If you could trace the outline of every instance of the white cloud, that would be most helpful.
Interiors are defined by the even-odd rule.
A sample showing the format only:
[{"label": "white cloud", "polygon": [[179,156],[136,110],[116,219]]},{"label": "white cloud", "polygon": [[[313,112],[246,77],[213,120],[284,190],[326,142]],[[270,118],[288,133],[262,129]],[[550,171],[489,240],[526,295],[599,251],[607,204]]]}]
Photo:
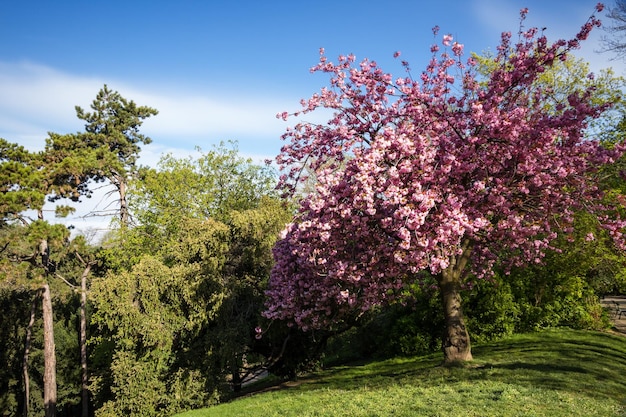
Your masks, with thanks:
[{"label": "white cloud", "polygon": [[10,141],[19,143],[31,149],[42,149],[48,131],[59,131],[63,133],[78,130],[81,126],[80,121],[75,117],[74,106],[79,102],[86,101],[90,95],[94,97],[101,83],[96,79],[72,77],[47,67],[27,62],[13,63],[0,62],[0,122],[0,136]]},{"label": "white cloud", "polygon": [[[213,144],[232,139],[238,141],[240,153],[259,163],[268,158],[273,158],[281,147],[280,135],[284,132],[285,123],[275,117],[276,113],[298,103],[299,99],[289,99],[281,100],[268,94],[248,97],[219,95],[198,91],[191,94],[183,92],[171,92],[174,86],[136,87],[129,82],[105,80],[100,77],[77,76],[29,62],[0,62],[0,137],[20,144],[32,150],[42,150],[48,132],[67,133],[83,130],[83,122],[76,117],[74,107],[78,105],[88,110],[91,103],[104,84],[140,105],[146,105],[159,109],[159,114],[145,121],[141,130],[153,139],[152,143],[142,147],[140,163],[144,165],[155,166],[163,154],[170,153],[177,157],[198,156],[195,146],[201,146],[204,151],[210,151]],[[46,217],[51,221],[75,225],[75,232],[89,233],[94,230],[100,238],[110,223],[111,217],[85,217],[88,213],[115,208],[115,197],[106,197],[106,191],[110,189],[97,189],[92,198],[75,205],[77,212],[66,219],[55,219],[53,215],[54,205],[46,204]]]},{"label": "white cloud", "polygon": [[[171,92],[174,86],[151,86],[138,88],[125,81],[105,80],[100,77],[75,76],[48,67],[27,62],[12,63],[0,62],[0,126],[0,136],[10,141],[19,143],[31,149],[42,149],[48,131],[65,133],[83,130],[83,122],[75,117],[74,105],[78,105],[88,110],[91,103],[102,86],[106,83],[111,89],[119,91],[125,98],[134,100],[137,104],[156,108],[160,114],[145,121],[141,130],[160,145],[192,149],[203,142],[217,143],[221,140],[253,138],[266,142],[273,151],[277,151],[280,137],[285,125],[275,118],[276,113],[296,103],[299,99],[273,97],[269,94],[264,96],[260,93],[244,97],[220,92]],[[256,153],[264,147],[263,143],[257,143]]]},{"label": "white cloud", "polygon": [[276,120],[275,116],[282,107],[278,102],[251,97],[244,99],[190,95],[191,96],[144,94],[138,90],[126,93],[138,103],[146,103],[159,110],[159,115],[145,122],[145,130],[149,135],[176,138],[181,141],[189,142],[200,137],[221,137],[228,136],[233,137],[254,134],[264,137],[272,136],[278,138],[281,132],[281,124]]}]

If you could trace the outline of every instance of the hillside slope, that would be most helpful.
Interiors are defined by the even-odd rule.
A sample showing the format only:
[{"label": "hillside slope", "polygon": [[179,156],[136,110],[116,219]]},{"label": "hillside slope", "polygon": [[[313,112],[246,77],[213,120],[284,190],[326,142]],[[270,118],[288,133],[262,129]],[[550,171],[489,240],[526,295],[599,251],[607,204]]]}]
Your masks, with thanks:
[{"label": "hillside slope", "polygon": [[564,330],[554,330],[516,336],[500,342],[474,347],[474,362],[458,367],[440,367],[441,355],[416,358],[406,358],[337,367],[307,376],[296,383],[286,383],[256,394],[214,407],[180,414],[176,417],[281,416],[492,416],[626,416],[626,337],[607,333]]}]

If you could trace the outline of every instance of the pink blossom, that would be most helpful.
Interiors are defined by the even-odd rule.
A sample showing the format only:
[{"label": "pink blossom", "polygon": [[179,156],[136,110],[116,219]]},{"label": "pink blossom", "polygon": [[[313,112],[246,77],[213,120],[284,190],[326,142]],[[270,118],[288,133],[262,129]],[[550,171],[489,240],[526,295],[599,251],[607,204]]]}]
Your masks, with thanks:
[{"label": "pink blossom", "polygon": [[[600,23],[592,16],[573,39],[550,42],[534,28],[520,34],[520,42],[511,43],[511,32],[503,32],[491,72],[482,80],[462,62],[463,46],[445,34],[442,45],[451,46],[453,55],[433,47],[433,56],[419,77],[394,77],[369,59],[357,63],[354,56],[341,56],[335,63],[327,59],[322,48],[319,62],[312,70],[330,76],[330,86],[302,102],[300,112],[280,113],[279,118],[322,110],[333,112],[327,123],[301,122],[284,133],[285,144],[276,160],[281,173],[279,188],[289,197],[299,191],[303,175],[310,172],[317,181],[315,188],[302,199],[294,221],[286,226],[273,250],[275,262],[268,285],[266,318],[291,322],[305,330],[328,327],[355,314],[401,297],[403,287],[419,283],[425,272],[436,277],[465,255],[471,259],[465,271],[480,279],[489,277],[496,265],[507,271],[514,266],[541,262],[559,235],[571,236],[575,210],[587,210],[597,217],[619,248],[626,249],[623,221],[593,181],[602,166],[618,159],[624,151],[623,146],[606,149],[598,141],[586,140],[581,132],[608,107],[595,101],[592,89],[572,95],[558,106],[558,112],[545,112],[544,105],[554,94],[537,86],[536,80],[553,59],[565,59]],[[465,60],[470,67],[477,64],[472,58]],[[592,241],[596,236],[586,235],[585,241]],[[521,9],[523,19],[529,10]]]},{"label": "pink blossom", "polygon": [[454,42],[453,47],[452,45],[452,50],[455,56],[456,56],[460,57],[463,53],[464,45]]}]

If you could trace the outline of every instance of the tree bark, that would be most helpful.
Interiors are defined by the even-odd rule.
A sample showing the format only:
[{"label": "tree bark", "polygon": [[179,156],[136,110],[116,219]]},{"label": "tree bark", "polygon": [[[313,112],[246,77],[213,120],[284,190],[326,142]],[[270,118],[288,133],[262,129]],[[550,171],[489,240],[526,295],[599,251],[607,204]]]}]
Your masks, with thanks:
[{"label": "tree bark", "polygon": [[56,378],[56,362],[54,338],[53,319],[53,314],[49,284],[46,283],[43,287],[43,312],[44,334],[44,401],[45,417],[56,417],[56,411],[57,391]]},{"label": "tree bark", "polygon": [[89,398],[88,391],[88,380],[87,357],[86,332],[87,328],[86,310],[87,292],[87,276],[89,275],[92,264],[87,264],[87,265],[81,276],[81,292],[80,315],[80,349],[82,378],[81,384],[82,396],[82,417],[88,417],[88,402]]},{"label": "tree bark", "polygon": [[240,369],[238,366],[234,365],[231,370],[232,380],[232,386],[233,390],[235,393],[239,393],[241,391],[242,387],[242,380],[241,376]]},{"label": "tree bark", "polygon": [[116,187],[117,187],[120,199],[120,221],[122,227],[127,227],[130,221],[128,205],[127,196],[127,183],[126,178],[119,174],[116,173],[114,174]]},{"label": "tree bark", "polygon": [[466,327],[462,310],[461,289],[461,279],[463,271],[468,261],[471,251],[471,246],[469,241],[463,242],[463,252],[451,258],[450,265],[437,276],[442,299],[442,304],[445,321],[445,328],[442,340],[442,348],[444,355],[444,362],[447,364],[469,361],[473,359],[471,351],[471,346],[469,334]]},{"label": "tree bark", "polygon": [[24,411],[23,413],[24,417],[28,417],[30,409],[30,392],[29,361],[32,333],[32,329],[34,325],[36,312],[36,307],[39,296],[38,292],[33,299],[31,304],[30,317],[27,329],[26,330],[25,344],[22,371],[23,369],[24,397]]}]

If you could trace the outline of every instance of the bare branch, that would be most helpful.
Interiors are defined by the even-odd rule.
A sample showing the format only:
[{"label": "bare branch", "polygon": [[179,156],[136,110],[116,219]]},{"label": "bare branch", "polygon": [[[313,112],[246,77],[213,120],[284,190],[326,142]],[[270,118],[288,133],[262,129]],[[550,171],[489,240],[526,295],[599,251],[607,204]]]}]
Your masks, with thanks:
[{"label": "bare branch", "polygon": [[615,54],[614,59],[621,59],[626,58],[626,0],[616,0],[614,7],[610,8],[607,17],[612,20],[613,25],[604,26],[604,31],[610,35],[602,36],[601,40],[604,47],[598,52],[611,52]]}]

